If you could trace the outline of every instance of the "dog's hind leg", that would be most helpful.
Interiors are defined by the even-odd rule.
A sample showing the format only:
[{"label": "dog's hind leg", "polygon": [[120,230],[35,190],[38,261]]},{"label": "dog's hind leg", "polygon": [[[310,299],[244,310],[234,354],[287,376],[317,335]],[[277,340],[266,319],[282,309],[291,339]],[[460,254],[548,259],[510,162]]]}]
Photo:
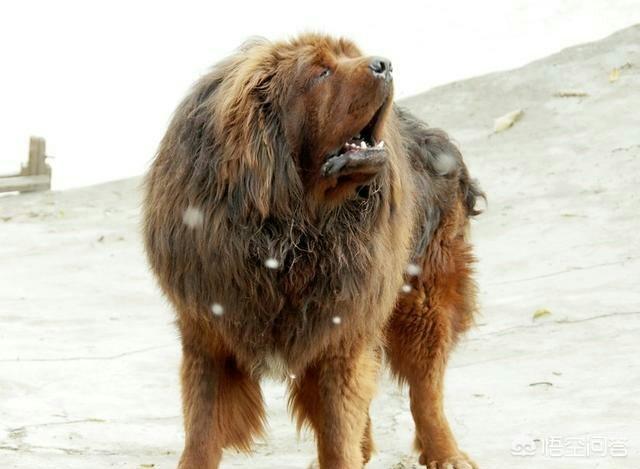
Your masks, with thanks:
[{"label": "dog's hind leg", "polygon": [[221,459],[223,448],[232,447],[242,451],[249,451],[254,437],[263,432],[264,410],[262,395],[258,382],[241,369],[230,354],[204,352],[184,343],[181,375],[184,422],[186,436],[185,447],[179,465],[179,469],[217,469]]},{"label": "dog's hind leg", "polygon": [[[390,364],[394,374],[409,386],[410,406],[416,427],[415,445],[420,454],[420,463],[426,465],[431,469],[440,469],[444,467],[460,469],[471,469],[473,466],[459,450],[445,415],[443,405],[443,384],[449,345],[447,326],[440,321],[437,312],[432,312],[431,319],[416,317],[403,317],[396,312],[389,325],[388,339],[388,352]],[[452,466],[444,466],[448,462]]]},{"label": "dog's hind leg", "polygon": [[321,469],[361,469],[370,457],[372,447],[368,409],[373,396],[379,363],[375,354],[370,348],[362,345],[351,347],[343,353],[327,355],[306,370],[304,374],[295,380],[291,387],[290,405],[298,422],[298,427],[308,423],[315,432],[317,443],[319,465]]},{"label": "dog's hind leg", "polygon": [[448,230],[441,230],[436,235],[420,266],[420,274],[411,279],[412,291],[401,294],[397,305],[387,325],[386,338],[386,351],[392,371],[399,381],[409,385],[410,406],[416,427],[416,446],[420,454],[420,463],[432,468],[471,469],[476,467],[468,457],[460,451],[448,423],[443,406],[443,384],[449,354],[459,335],[471,325],[475,308],[475,288],[471,278],[471,266],[473,259],[470,249],[463,236],[446,237]]}]

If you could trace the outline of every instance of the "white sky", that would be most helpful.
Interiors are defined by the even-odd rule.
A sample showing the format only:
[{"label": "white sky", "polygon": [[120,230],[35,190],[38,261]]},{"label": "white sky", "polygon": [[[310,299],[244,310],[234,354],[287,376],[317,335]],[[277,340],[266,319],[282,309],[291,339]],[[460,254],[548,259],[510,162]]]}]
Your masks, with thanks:
[{"label": "white sky", "polygon": [[425,91],[433,86],[497,70],[517,67],[574,44],[599,39],[617,30],[640,22],[640,0],[448,0],[413,2],[389,1],[239,1],[108,1],[3,1],[0,8],[0,173],[18,172],[20,162],[26,160],[29,134],[47,138],[48,154],[53,155],[53,183],[56,190],[142,174],[147,166],[175,107],[195,78],[253,34],[280,39],[309,29],[351,37],[368,53],[387,56],[393,61],[397,98]]}]

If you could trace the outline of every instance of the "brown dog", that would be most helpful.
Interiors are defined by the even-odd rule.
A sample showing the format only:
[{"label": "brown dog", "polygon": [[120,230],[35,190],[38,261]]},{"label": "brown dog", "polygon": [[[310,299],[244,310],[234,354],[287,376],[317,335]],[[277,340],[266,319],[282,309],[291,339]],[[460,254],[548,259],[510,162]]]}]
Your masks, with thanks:
[{"label": "brown dog", "polygon": [[386,349],[392,371],[410,386],[411,406],[417,429],[416,441],[422,463],[439,468],[471,468],[471,462],[459,451],[442,411],[442,383],[447,357],[459,334],[471,324],[475,298],[470,268],[473,260],[465,233],[479,191],[470,179],[457,149],[443,132],[434,130],[392,105],[392,66],[386,58],[366,57],[350,42],[312,34],[285,43],[258,41],[248,44],[200,80],[177,110],[146,180],[144,235],[149,260],[161,286],[176,309],[183,347],[182,388],[186,444],[179,466],[184,469],[217,468],[225,447],[249,450],[254,436],[262,434],[265,413],[259,382],[266,374],[289,377],[290,403],[300,425],[309,424],[316,434],[320,467],[327,469],[358,469],[370,459],[372,444],[368,407],[373,396],[381,349]]}]

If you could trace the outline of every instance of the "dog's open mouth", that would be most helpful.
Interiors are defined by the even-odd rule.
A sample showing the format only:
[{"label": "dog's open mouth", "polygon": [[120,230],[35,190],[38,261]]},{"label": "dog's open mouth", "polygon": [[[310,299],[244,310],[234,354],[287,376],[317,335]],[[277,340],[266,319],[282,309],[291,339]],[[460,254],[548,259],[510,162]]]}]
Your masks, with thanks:
[{"label": "dog's open mouth", "polygon": [[385,107],[383,104],[376,112],[366,126],[353,136],[335,151],[328,155],[322,169],[322,175],[327,176],[349,173],[374,173],[385,163],[387,153],[384,141],[377,138],[380,133],[382,121],[381,116]]},{"label": "dog's open mouth", "polygon": [[375,113],[367,125],[342,145],[343,146],[327,156],[327,160],[333,157],[349,152],[366,152],[371,150],[376,151],[384,150],[384,141],[378,141],[376,137],[379,133],[382,122],[381,116],[384,106],[383,104]]}]

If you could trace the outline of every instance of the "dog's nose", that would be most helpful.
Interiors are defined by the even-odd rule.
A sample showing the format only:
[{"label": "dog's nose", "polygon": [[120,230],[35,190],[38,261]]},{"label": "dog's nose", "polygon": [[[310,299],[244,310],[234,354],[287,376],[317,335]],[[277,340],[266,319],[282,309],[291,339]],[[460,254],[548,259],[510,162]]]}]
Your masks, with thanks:
[{"label": "dog's nose", "polygon": [[392,65],[390,60],[383,57],[371,57],[369,67],[372,71],[375,77],[387,79],[388,81],[391,77],[391,73],[393,70]]}]

